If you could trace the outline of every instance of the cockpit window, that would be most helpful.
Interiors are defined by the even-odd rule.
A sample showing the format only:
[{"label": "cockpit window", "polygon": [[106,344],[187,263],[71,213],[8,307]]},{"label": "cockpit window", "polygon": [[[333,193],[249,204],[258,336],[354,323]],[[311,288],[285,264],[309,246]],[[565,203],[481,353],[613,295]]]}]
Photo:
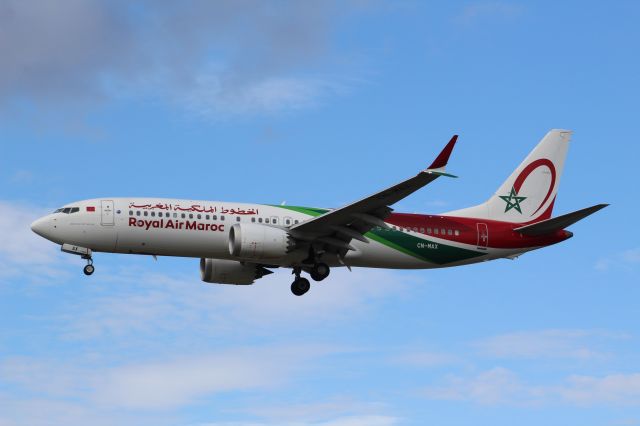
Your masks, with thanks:
[{"label": "cockpit window", "polygon": [[69,214],[76,213],[80,211],[79,207],[67,207],[65,208],[60,208],[54,211],[54,213],[60,213]]}]

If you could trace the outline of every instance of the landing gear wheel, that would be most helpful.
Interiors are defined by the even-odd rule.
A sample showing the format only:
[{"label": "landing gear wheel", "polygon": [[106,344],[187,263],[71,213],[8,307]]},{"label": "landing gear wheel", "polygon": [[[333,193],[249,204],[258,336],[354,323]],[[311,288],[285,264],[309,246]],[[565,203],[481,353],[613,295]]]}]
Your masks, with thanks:
[{"label": "landing gear wheel", "polygon": [[293,294],[297,296],[301,296],[305,294],[310,289],[310,285],[309,281],[305,278],[297,278],[291,285],[291,290]]},{"label": "landing gear wheel", "polygon": [[328,277],[330,270],[329,266],[325,263],[316,263],[312,268],[310,272],[310,275],[313,280],[317,281],[321,281]]},{"label": "landing gear wheel", "polygon": [[85,266],[83,270],[84,274],[88,276],[93,274],[95,270],[94,266],[91,264],[89,264]]}]

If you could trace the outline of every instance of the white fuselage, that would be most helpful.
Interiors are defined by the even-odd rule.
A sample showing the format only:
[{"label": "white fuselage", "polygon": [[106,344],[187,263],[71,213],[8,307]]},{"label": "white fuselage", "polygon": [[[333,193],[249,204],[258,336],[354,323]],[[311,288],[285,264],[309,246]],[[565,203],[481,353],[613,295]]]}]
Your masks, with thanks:
[{"label": "white fuselage", "polygon": [[[227,202],[148,198],[106,198],[81,201],[70,204],[65,208],[75,210],[65,214],[64,210],[44,217],[35,222],[32,227],[38,234],[56,243],[77,245],[99,252],[236,260],[288,267],[299,265],[307,253],[294,251],[283,256],[246,259],[231,256],[229,246],[229,231],[235,223],[253,223],[276,228],[284,229],[313,217],[309,212],[283,206]],[[373,239],[368,243],[352,240],[352,248],[342,260],[335,256],[328,256],[322,260],[331,266],[353,266],[410,269],[428,268],[466,264],[522,253],[523,249],[513,250],[484,248],[429,236],[428,241],[416,243],[417,249],[428,251],[438,250],[440,242],[443,248],[455,248],[478,253],[470,258],[450,261],[445,264],[431,262]],[[386,230],[418,238],[424,237],[411,229]]]}]

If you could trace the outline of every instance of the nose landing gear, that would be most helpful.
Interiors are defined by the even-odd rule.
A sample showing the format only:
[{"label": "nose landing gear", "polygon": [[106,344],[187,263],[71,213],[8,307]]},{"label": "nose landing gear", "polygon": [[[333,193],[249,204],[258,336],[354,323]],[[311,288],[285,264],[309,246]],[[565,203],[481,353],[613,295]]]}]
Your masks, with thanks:
[{"label": "nose landing gear", "polygon": [[92,253],[91,249],[74,245],[65,243],[61,247],[61,251],[71,254],[78,255],[83,259],[87,260],[87,264],[83,270],[84,274],[88,276],[93,274],[96,268],[93,266]]},{"label": "nose landing gear", "polygon": [[95,268],[93,265],[93,261],[91,257],[88,257],[86,258],[88,263],[83,269],[84,274],[88,276],[89,276],[93,274],[95,270]]}]

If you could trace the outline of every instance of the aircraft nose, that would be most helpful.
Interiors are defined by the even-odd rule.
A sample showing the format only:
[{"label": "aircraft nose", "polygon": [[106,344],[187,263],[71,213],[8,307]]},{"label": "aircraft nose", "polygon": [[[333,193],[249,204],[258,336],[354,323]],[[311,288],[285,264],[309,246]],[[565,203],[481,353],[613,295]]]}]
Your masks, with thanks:
[{"label": "aircraft nose", "polygon": [[48,238],[49,225],[46,217],[43,217],[38,219],[31,224],[31,230],[38,235],[45,238]]}]

